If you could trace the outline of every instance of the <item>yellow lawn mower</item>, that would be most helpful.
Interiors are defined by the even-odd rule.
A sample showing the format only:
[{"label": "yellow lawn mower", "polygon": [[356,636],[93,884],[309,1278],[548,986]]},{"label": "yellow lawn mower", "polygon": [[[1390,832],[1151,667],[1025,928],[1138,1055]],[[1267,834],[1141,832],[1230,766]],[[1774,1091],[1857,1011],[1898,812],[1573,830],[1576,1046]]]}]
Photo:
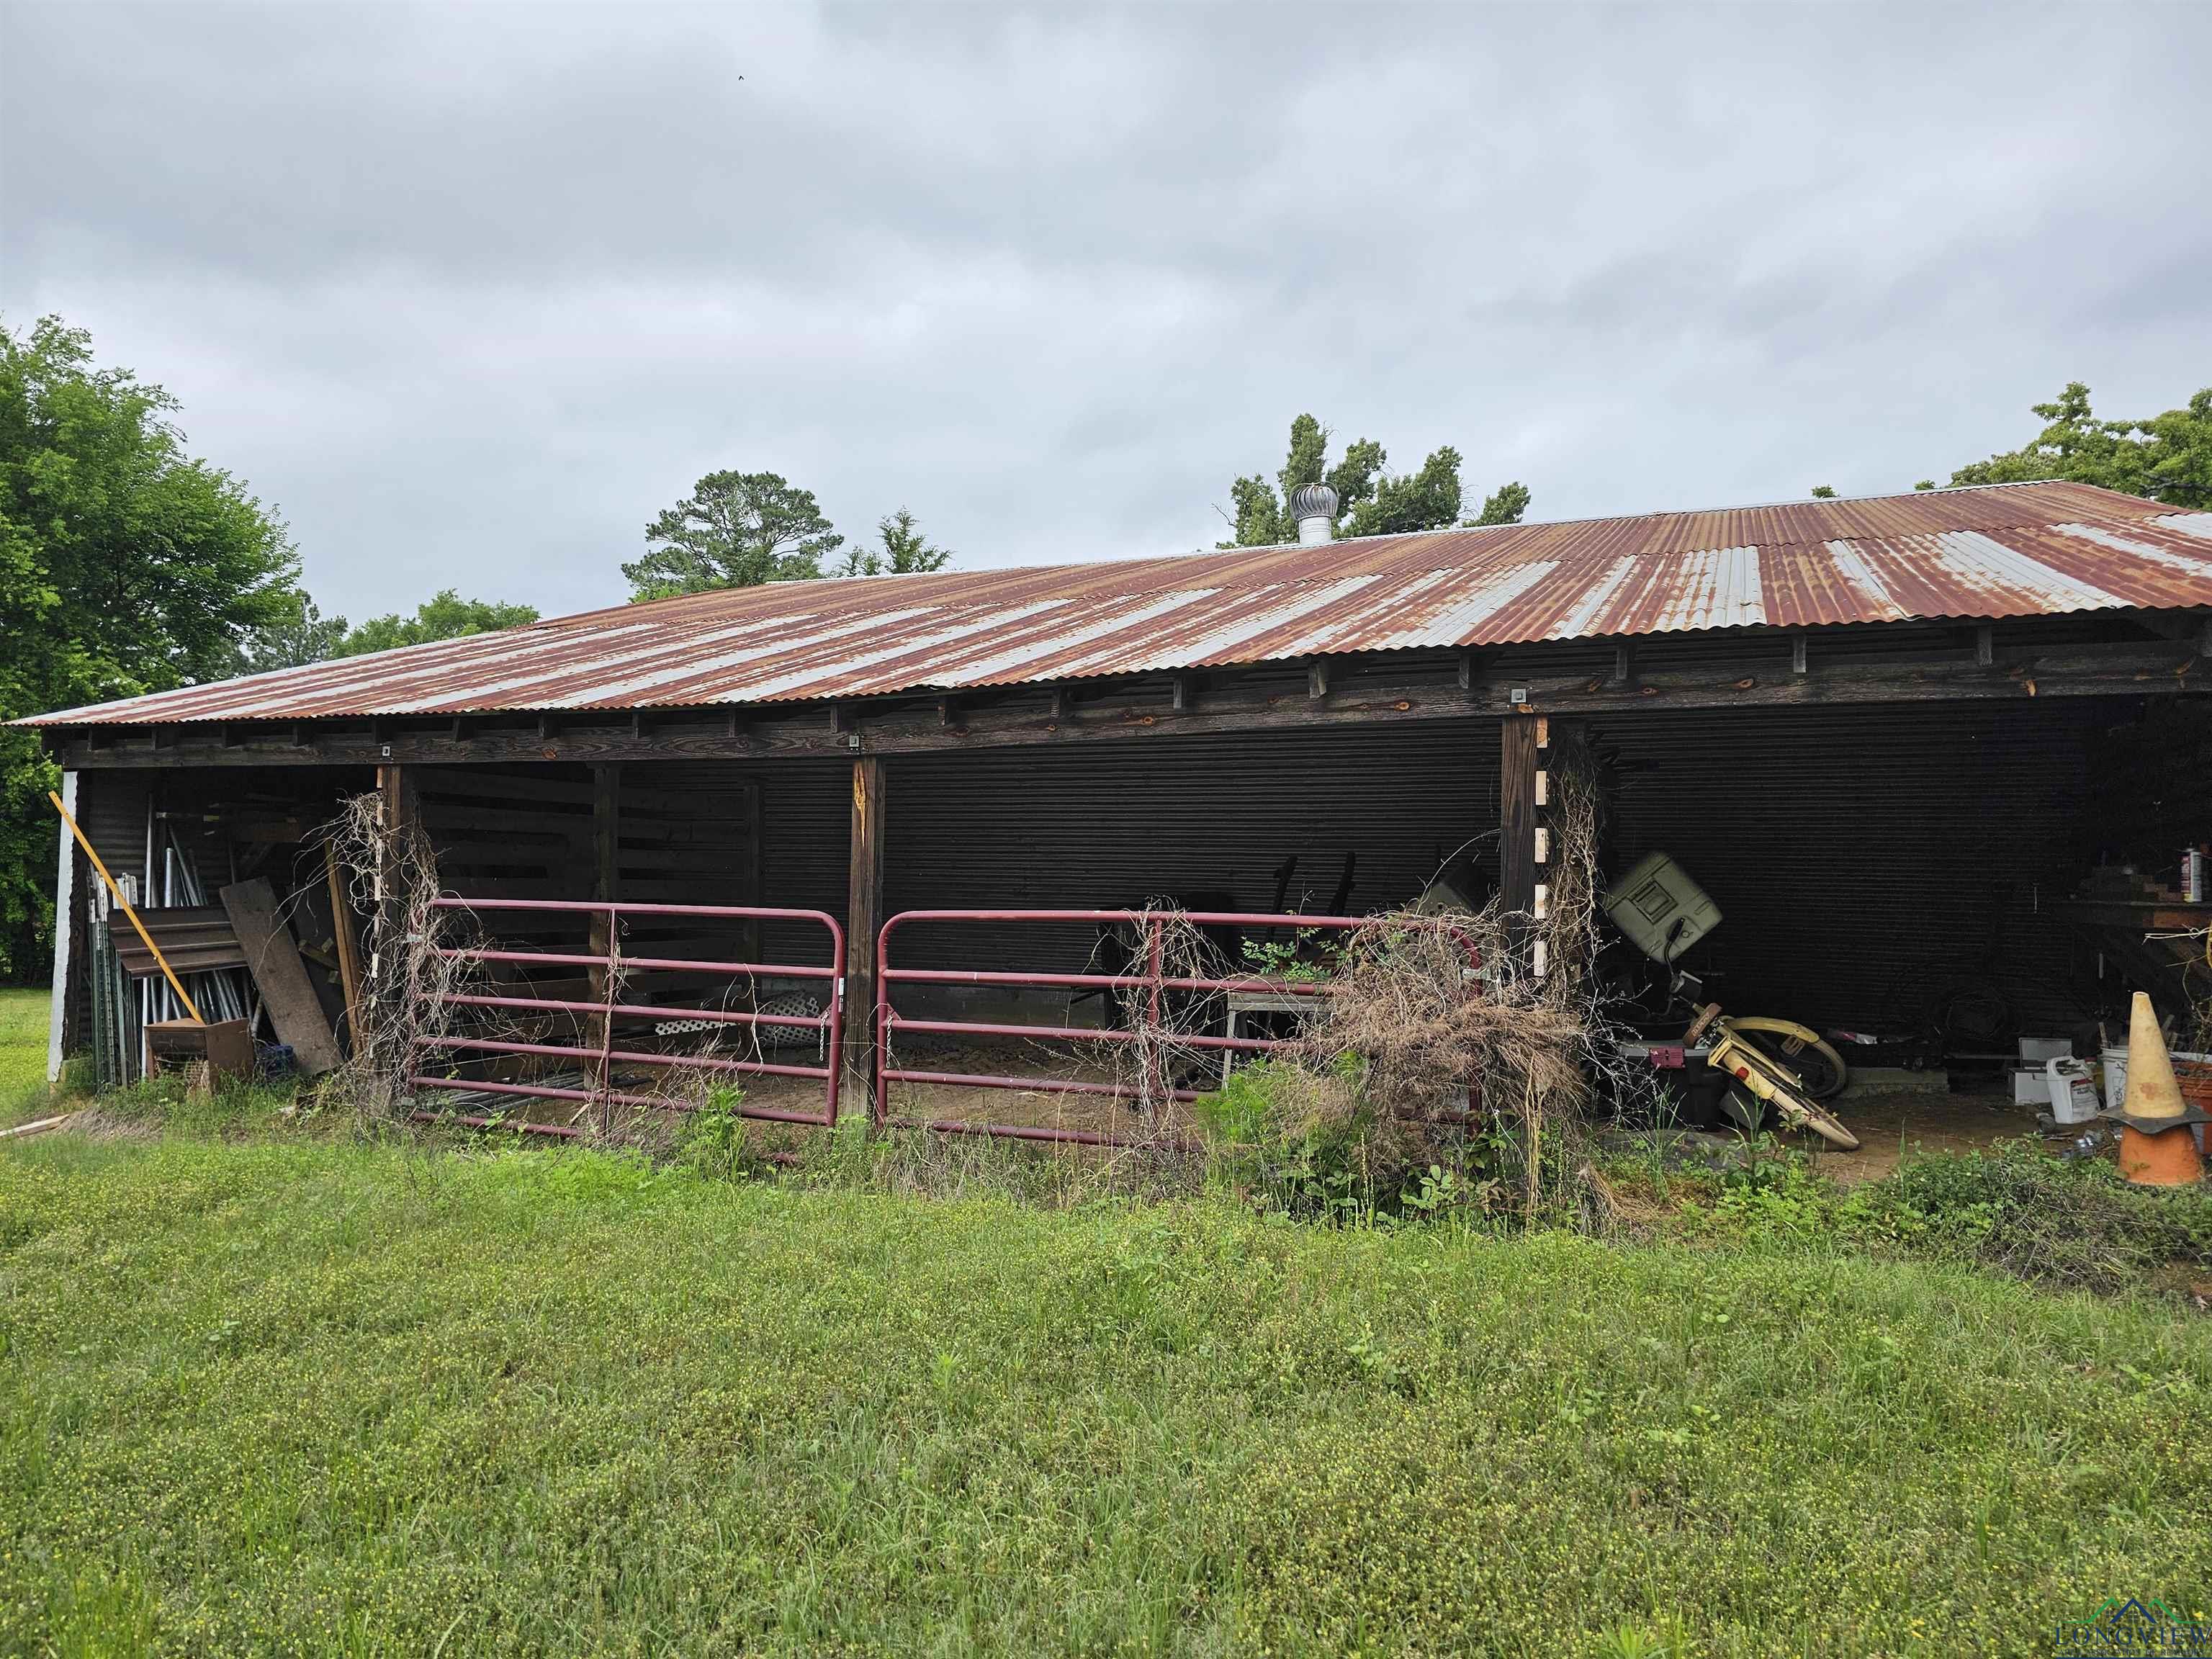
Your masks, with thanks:
[{"label": "yellow lawn mower", "polygon": [[1808,1130],[1842,1149],[1856,1149],[1858,1139],[1819,1103],[1842,1092],[1849,1071],[1840,1054],[1815,1031],[1793,1021],[1766,1016],[1730,1017],[1715,1002],[1696,1005],[1702,982],[1675,965],[1681,953],[1719,925],[1720,909],[1669,856],[1654,852],[1610,886],[1601,900],[1608,917],[1628,940],[1668,972],[1669,995],[1693,1005],[1695,1015],[1679,1047],[1642,1045],[1649,1054],[1668,1055],[1664,1063],[1680,1066],[1697,1057],[1725,1081],[1723,1109],[1746,1130],[1755,1130],[1770,1108],[1787,1127]]}]

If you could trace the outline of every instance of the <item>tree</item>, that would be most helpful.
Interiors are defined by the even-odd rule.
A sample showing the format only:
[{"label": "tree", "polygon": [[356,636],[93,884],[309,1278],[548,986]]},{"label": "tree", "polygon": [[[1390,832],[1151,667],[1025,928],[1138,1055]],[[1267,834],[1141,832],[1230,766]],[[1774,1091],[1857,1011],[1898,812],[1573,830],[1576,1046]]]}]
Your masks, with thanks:
[{"label": "tree", "polygon": [[684,593],[786,580],[817,579],[823,574],[820,562],[844,543],[821,510],[813,494],[772,473],[718,471],[699,479],[691,495],[660,513],[647,527],[647,555],[621,568],[632,586],[633,604]]},{"label": "tree", "polygon": [[2072,381],[2054,402],[2033,405],[2033,412],[2048,423],[2037,438],[2016,451],[1998,453],[1957,470],[1950,479],[1953,486],[2062,478],[2150,498],[2180,507],[2212,507],[2212,386],[2198,391],[2184,407],[2142,420],[2102,421],[2094,416],[2087,385]]},{"label": "tree", "polygon": [[914,514],[903,507],[878,522],[878,532],[882,545],[880,550],[863,546],[850,547],[836,574],[846,577],[931,573],[943,569],[954,556],[951,550],[933,546],[917,528]]},{"label": "tree", "polygon": [[[251,640],[300,613],[297,557],[283,521],[226,472],[186,455],[170,395],[123,369],[96,368],[89,334],[47,316],[22,335],[0,330],[0,720],[234,674]],[[43,793],[57,777],[33,732],[0,727],[0,981],[35,972],[48,949],[57,831]]]},{"label": "tree", "polygon": [[463,599],[449,587],[418,606],[412,617],[393,613],[375,617],[352,629],[343,617],[324,617],[313,600],[301,592],[295,608],[281,622],[259,629],[241,650],[240,672],[262,672],[501,629],[537,621],[539,614],[532,605]]},{"label": "tree", "polygon": [[[1304,485],[1324,482],[1338,493],[1339,505],[1334,532],[1355,536],[1407,532],[1448,527],[1458,522],[1463,501],[1461,454],[1449,445],[1433,451],[1414,474],[1391,475],[1382,445],[1365,438],[1349,445],[1334,468],[1326,461],[1329,431],[1311,414],[1301,414],[1291,423],[1285,461],[1272,485],[1262,473],[1240,477],[1231,483],[1231,538],[1218,544],[1224,548],[1285,544],[1297,538],[1297,525],[1286,506],[1294,490]],[[1517,523],[1529,501],[1529,490],[1516,482],[1503,486],[1485,501],[1481,513],[1468,523],[1480,525]]]},{"label": "tree", "polygon": [[348,629],[344,617],[323,617],[314,601],[302,592],[294,609],[283,619],[258,629],[242,646],[240,666],[241,672],[258,672],[307,665],[336,655]]},{"label": "tree", "polygon": [[1832,486],[1825,483],[1813,488],[1810,493],[1812,497],[1817,499],[1833,499],[1837,497],[1837,492]]},{"label": "tree", "polygon": [[419,605],[413,617],[388,614],[371,618],[356,628],[344,629],[344,618],[336,619],[343,633],[327,654],[338,658],[495,631],[538,621],[538,611],[528,605],[463,599],[449,587]]},{"label": "tree", "polygon": [[1478,516],[1469,522],[1477,526],[1512,525],[1520,523],[1531,499],[1531,492],[1526,485],[1516,481],[1505,483],[1486,498]]}]

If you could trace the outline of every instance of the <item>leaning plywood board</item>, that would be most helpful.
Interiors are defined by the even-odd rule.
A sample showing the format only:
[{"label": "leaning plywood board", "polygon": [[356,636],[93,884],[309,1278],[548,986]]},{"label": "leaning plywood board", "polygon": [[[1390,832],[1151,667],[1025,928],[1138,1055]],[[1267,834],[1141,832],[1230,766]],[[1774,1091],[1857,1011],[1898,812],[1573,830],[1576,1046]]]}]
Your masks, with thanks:
[{"label": "leaning plywood board", "polygon": [[337,1067],[341,1059],[335,1038],[287,923],[277,915],[274,891],[267,879],[257,878],[223,888],[220,896],[279,1039],[292,1048],[296,1066],[304,1075],[315,1076]]}]

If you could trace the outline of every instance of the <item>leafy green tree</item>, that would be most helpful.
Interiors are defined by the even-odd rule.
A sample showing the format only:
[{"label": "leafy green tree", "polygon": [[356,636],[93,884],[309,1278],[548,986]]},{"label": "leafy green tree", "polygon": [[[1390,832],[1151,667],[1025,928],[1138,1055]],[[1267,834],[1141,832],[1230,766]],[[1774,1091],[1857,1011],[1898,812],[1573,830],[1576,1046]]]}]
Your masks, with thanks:
[{"label": "leafy green tree", "polygon": [[356,628],[345,629],[343,617],[336,619],[343,632],[328,654],[340,658],[498,630],[538,621],[538,611],[528,605],[463,599],[449,587],[419,605],[411,618],[392,613],[371,618]]},{"label": "leafy green tree", "polygon": [[1417,532],[1449,526],[1457,522],[1462,508],[1461,457],[1456,449],[1445,445],[1431,453],[1416,473],[1395,477],[1381,470],[1381,453],[1365,497],[1354,503],[1343,517],[1346,532],[1354,537]]},{"label": "leafy green tree", "polygon": [[336,655],[348,629],[344,617],[324,617],[313,600],[301,592],[292,611],[280,621],[257,629],[241,647],[240,672],[258,672],[307,665]]},{"label": "leafy green tree", "polygon": [[2197,392],[2185,406],[2145,419],[2106,421],[2094,417],[2087,385],[2072,381],[2054,402],[2033,405],[2033,412],[2048,423],[2036,439],[2020,448],[1960,468],[1950,479],[1953,486],[2062,478],[2150,498],[2180,507],[2212,507],[2212,386]]},{"label": "leafy green tree", "polygon": [[1486,497],[1478,515],[1470,523],[1476,526],[1513,525],[1520,523],[1531,499],[1531,492],[1526,485],[1516,481],[1508,483]]},{"label": "leafy green tree", "polygon": [[[0,720],[234,674],[252,639],[299,613],[298,561],[283,522],[226,472],[186,455],[171,396],[123,369],[96,367],[89,334],[49,316],[22,334],[0,330]],[[57,831],[43,793],[57,778],[32,732],[0,727],[0,981],[41,971],[51,927]]]},{"label": "leafy green tree", "polygon": [[[1285,461],[1272,484],[1262,473],[1237,477],[1231,485],[1231,510],[1224,514],[1233,534],[1218,545],[1227,548],[1284,544],[1297,538],[1297,526],[1286,506],[1293,491],[1305,484],[1326,482],[1340,497],[1335,532],[1355,537],[1444,528],[1458,522],[1463,501],[1461,454],[1450,446],[1439,447],[1412,475],[1393,475],[1388,471],[1386,452],[1379,442],[1364,438],[1347,446],[1335,466],[1328,465],[1328,430],[1311,414],[1300,414],[1291,423]],[[1486,500],[1481,513],[1470,524],[1518,523],[1530,497],[1525,485],[1507,483]]]},{"label": "leafy green tree", "polygon": [[353,628],[343,617],[324,617],[312,598],[299,593],[295,608],[280,623],[259,629],[242,650],[240,667],[244,672],[262,672],[501,629],[537,621],[539,613],[531,605],[464,599],[449,587],[418,606],[412,617],[392,613],[373,617]]},{"label": "leafy green tree", "polygon": [[945,568],[954,556],[951,550],[933,546],[918,529],[914,514],[904,507],[878,522],[880,549],[856,545],[848,549],[837,574],[847,577],[932,573]]},{"label": "leafy green tree", "polygon": [[631,585],[633,603],[709,590],[822,577],[822,562],[845,542],[821,511],[813,494],[772,473],[718,471],[699,479],[691,495],[660,513],[647,527],[647,555],[621,568]]},{"label": "leafy green tree", "polygon": [[1837,497],[1837,492],[1832,486],[1826,483],[1814,487],[1810,493],[1812,497],[1817,499],[1832,499]]}]

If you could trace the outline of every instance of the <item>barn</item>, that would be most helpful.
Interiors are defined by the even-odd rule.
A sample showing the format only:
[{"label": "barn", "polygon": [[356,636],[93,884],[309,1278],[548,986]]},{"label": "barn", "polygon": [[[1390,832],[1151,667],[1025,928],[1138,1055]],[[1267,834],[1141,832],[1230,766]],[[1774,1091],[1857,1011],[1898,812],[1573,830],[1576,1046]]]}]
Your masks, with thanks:
[{"label": "barn", "polygon": [[[1544,903],[1547,755],[1570,735],[1603,762],[1607,870],[1665,851],[1710,894],[1724,922],[1696,949],[1731,1006],[1902,1044],[1961,1074],[2039,1032],[2094,1033],[2138,984],[2179,1010],[2191,994],[2186,962],[2145,936],[2206,914],[2176,886],[2184,849],[2212,837],[2204,694],[2212,688],[2212,516],[2066,482],[1335,540],[1317,513],[1293,546],[716,591],[61,712],[32,720],[66,773],[65,799],[108,873],[149,913],[173,913],[188,973],[235,969],[217,890],[264,880],[338,1041],[378,964],[355,959],[376,899],[334,879],[322,832],[349,798],[421,830],[444,890],[496,963],[509,1022],[499,1040],[447,1033],[419,1075],[471,1114],[562,1133],[599,1097],[640,1087],[703,1030],[757,1115],[809,1123],[872,1099],[888,1119],[1002,1133],[1113,1139],[1112,1085],[1065,1071],[1040,1116],[1039,1048],[1078,1053],[1143,964],[1099,957],[1109,914],[1170,901],[1295,939],[1285,915],[1362,915],[1411,902],[1437,884],[1534,916]],[[118,1041],[109,888],[64,830],[52,1059]],[[161,991],[142,971],[137,1017],[155,1018]],[[250,985],[228,994],[275,1036]]]}]

